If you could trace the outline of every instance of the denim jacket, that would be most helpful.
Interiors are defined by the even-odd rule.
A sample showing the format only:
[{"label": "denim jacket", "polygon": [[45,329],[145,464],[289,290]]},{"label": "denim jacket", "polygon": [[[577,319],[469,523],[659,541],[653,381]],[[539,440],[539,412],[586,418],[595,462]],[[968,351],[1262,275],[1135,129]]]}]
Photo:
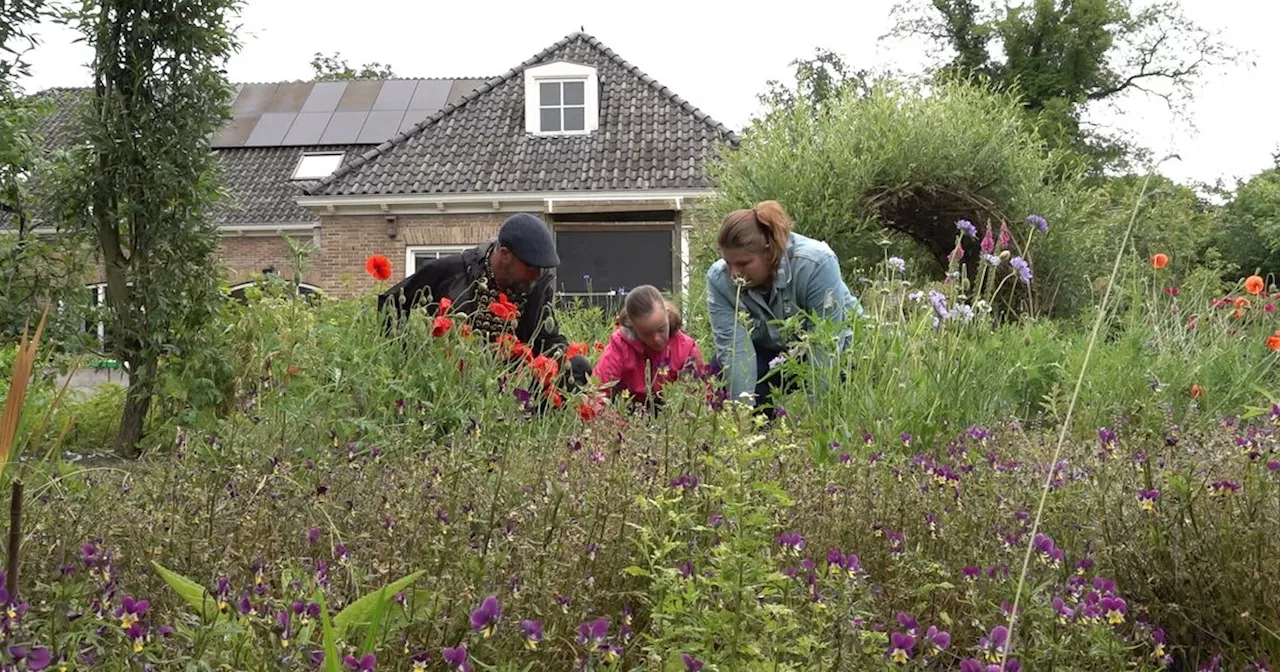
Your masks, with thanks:
[{"label": "denim jacket", "polygon": [[[726,371],[730,398],[737,399],[742,392],[754,392],[758,378],[756,349],[768,352],[782,352],[789,344],[783,340],[778,323],[802,311],[843,324],[850,316],[863,316],[863,309],[842,278],[837,257],[826,243],[793,232],[789,237],[786,253],[779,261],[769,296],[755,289],[739,291],[724,259],[716,261],[707,272],[708,304],[717,358]],[[750,324],[735,323],[735,306],[750,317]],[[852,331],[847,328],[841,332],[839,348],[843,349],[852,337]]]}]

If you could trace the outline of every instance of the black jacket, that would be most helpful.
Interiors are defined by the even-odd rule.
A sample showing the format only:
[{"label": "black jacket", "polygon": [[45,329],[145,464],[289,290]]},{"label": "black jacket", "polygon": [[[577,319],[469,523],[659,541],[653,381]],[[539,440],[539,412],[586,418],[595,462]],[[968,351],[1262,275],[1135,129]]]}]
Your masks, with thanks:
[{"label": "black jacket", "polygon": [[[383,293],[378,298],[378,311],[386,314],[386,326],[389,333],[394,323],[406,319],[417,307],[437,305],[439,300],[446,297],[453,301],[452,312],[473,315],[479,307],[477,299],[478,282],[484,277],[483,262],[496,246],[496,241],[490,241],[460,253],[432,260]],[[568,341],[560,332],[553,304],[555,296],[555,275],[546,271],[527,295],[513,334],[529,346],[534,353],[560,357],[567,350]],[[590,362],[579,355],[571,361],[573,377],[581,384],[591,372]]]}]

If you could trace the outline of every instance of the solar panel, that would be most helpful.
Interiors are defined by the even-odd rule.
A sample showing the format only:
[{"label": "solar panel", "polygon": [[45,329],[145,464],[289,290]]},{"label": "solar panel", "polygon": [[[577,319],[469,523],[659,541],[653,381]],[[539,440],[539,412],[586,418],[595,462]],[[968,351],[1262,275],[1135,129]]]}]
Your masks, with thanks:
[{"label": "solar panel", "polygon": [[319,144],[322,135],[333,114],[332,112],[304,112],[298,114],[290,129],[283,139],[282,144],[291,146],[298,145],[312,145]]},{"label": "solar panel", "polygon": [[297,115],[296,113],[288,112],[286,113],[264,113],[245,143],[245,146],[279,146]]},{"label": "solar panel", "polygon": [[403,111],[407,109],[416,89],[416,80],[392,80],[383,82],[381,89],[372,109],[376,111],[387,111],[394,110]]},{"label": "solar panel", "polygon": [[378,144],[392,138],[397,132],[402,120],[407,114],[403,111],[395,110],[391,111],[375,111],[370,113],[361,130],[356,142],[362,144]]},{"label": "solar panel", "polygon": [[319,82],[313,86],[310,94],[300,110],[303,112],[334,112],[347,86],[347,82]]},{"label": "solar panel", "polygon": [[407,109],[414,111],[426,111],[433,112],[442,108],[449,95],[453,80],[418,80],[415,92]]},{"label": "solar panel", "polygon": [[429,117],[430,113],[426,111],[417,111],[411,110],[406,113],[399,126],[397,133],[406,132],[410,130],[413,126]]},{"label": "solar panel", "polygon": [[341,112],[358,111],[367,111],[371,110],[383,83],[382,81],[353,81],[348,83],[336,109]]},{"label": "solar panel", "polygon": [[244,86],[233,103],[233,115],[238,116],[245,116],[262,113],[278,87],[276,83],[268,84],[248,84]]},{"label": "solar panel", "polygon": [[320,139],[320,144],[351,144],[355,142],[366,119],[370,113],[366,111],[351,111],[349,112],[335,112]]},{"label": "solar panel", "polygon": [[447,101],[447,103],[455,103],[464,96],[478,87],[487,80],[481,79],[458,79],[453,81]]},{"label": "solar panel", "polygon": [[250,135],[259,119],[259,115],[234,118],[221,127],[211,142],[212,147],[242,147]]},{"label": "solar panel", "polygon": [[311,92],[313,82],[291,82],[280,84],[266,108],[265,112],[299,112],[303,104]]}]

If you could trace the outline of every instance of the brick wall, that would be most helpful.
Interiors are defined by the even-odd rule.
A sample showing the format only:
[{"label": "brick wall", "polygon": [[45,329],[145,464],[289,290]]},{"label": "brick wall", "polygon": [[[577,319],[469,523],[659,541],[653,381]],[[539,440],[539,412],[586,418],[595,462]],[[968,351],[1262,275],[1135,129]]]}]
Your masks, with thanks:
[{"label": "brick wall", "polygon": [[393,274],[388,283],[399,281],[405,276],[406,248],[410,246],[455,245],[473,245],[495,237],[501,224],[510,213],[486,213],[482,214],[398,215],[394,224],[389,225],[384,215],[349,215],[322,217],[321,252],[312,262],[318,285],[332,296],[349,296],[372,291],[376,284],[364,271],[365,260],[372,254],[383,254],[391,260]]},{"label": "brick wall", "polygon": [[[219,253],[221,259],[228,267],[228,282],[233,285],[261,276],[264,269],[273,268],[278,275],[291,278],[294,271],[291,262],[288,243],[281,235],[271,236],[227,236],[222,238]],[[319,251],[313,250],[304,267],[303,282],[323,287],[319,282]],[[313,236],[309,234],[292,235],[297,243],[313,243]]]}]

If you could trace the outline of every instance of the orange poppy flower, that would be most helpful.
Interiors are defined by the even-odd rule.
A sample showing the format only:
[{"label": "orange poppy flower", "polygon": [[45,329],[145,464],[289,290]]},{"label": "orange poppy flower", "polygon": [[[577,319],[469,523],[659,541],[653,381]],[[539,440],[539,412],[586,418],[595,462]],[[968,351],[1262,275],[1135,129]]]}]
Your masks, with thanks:
[{"label": "orange poppy flower", "polygon": [[472,333],[472,329],[469,324],[464,322],[462,325],[460,330],[463,337],[470,337]]},{"label": "orange poppy flower", "polygon": [[1259,275],[1251,275],[1245,280],[1244,285],[1246,291],[1252,295],[1259,295],[1265,288],[1265,281]]},{"label": "orange poppy flower", "polygon": [[365,269],[367,273],[377,281],[386,281],[392,276],[392,266],[390,260],[384,255],[376,254],[368,257],[365,263]]},{"label": "orange poppy flower", "polygon": [[1192,384],[1189,390],[1190,397],[1197,399],[1201,397],[1203,391],[1202,387],[1198,384]]},{"label": "orange poppy flower", "polygon": [[568,348],[565,355],[565,359],[571,359],[576,356],[585,356],[589,351],[589,346],[585,343],[571,343]]},{"label": "orange poppy flower", "polygon": [[492,314],[500,319],[510,322],[516,321],[517,317],[518,307],[510,301],[505,293],[500,293],[498,299],[498,301],[491,303],[489,307]]},{"label": "orange poppy flower", "polygon": [[544,355],[539,355],[529,363],[535,374],[536,379],[545,386],[551,386],[554,379],[559,372],[559,365],[557,361]]},{"label": "orange poppy flower", "polygon": [[1269,350],[1274,351],[1272,352],[1280,351],[1280,335],[1271,335],[1266,340],[1266,344]]},{"label": "orange poppy flower", "polygon": [[605,345],[602,341],[596,341],[593,345],[594,350],[597,352],[603,352]]},{"label": "orange poppy flower", "polygon": [[1169,256],[1163,253],[1157,253],[1152,256],[1150,261],[1152,268],[1159,270],[1165,268],[1169,261]]}]

